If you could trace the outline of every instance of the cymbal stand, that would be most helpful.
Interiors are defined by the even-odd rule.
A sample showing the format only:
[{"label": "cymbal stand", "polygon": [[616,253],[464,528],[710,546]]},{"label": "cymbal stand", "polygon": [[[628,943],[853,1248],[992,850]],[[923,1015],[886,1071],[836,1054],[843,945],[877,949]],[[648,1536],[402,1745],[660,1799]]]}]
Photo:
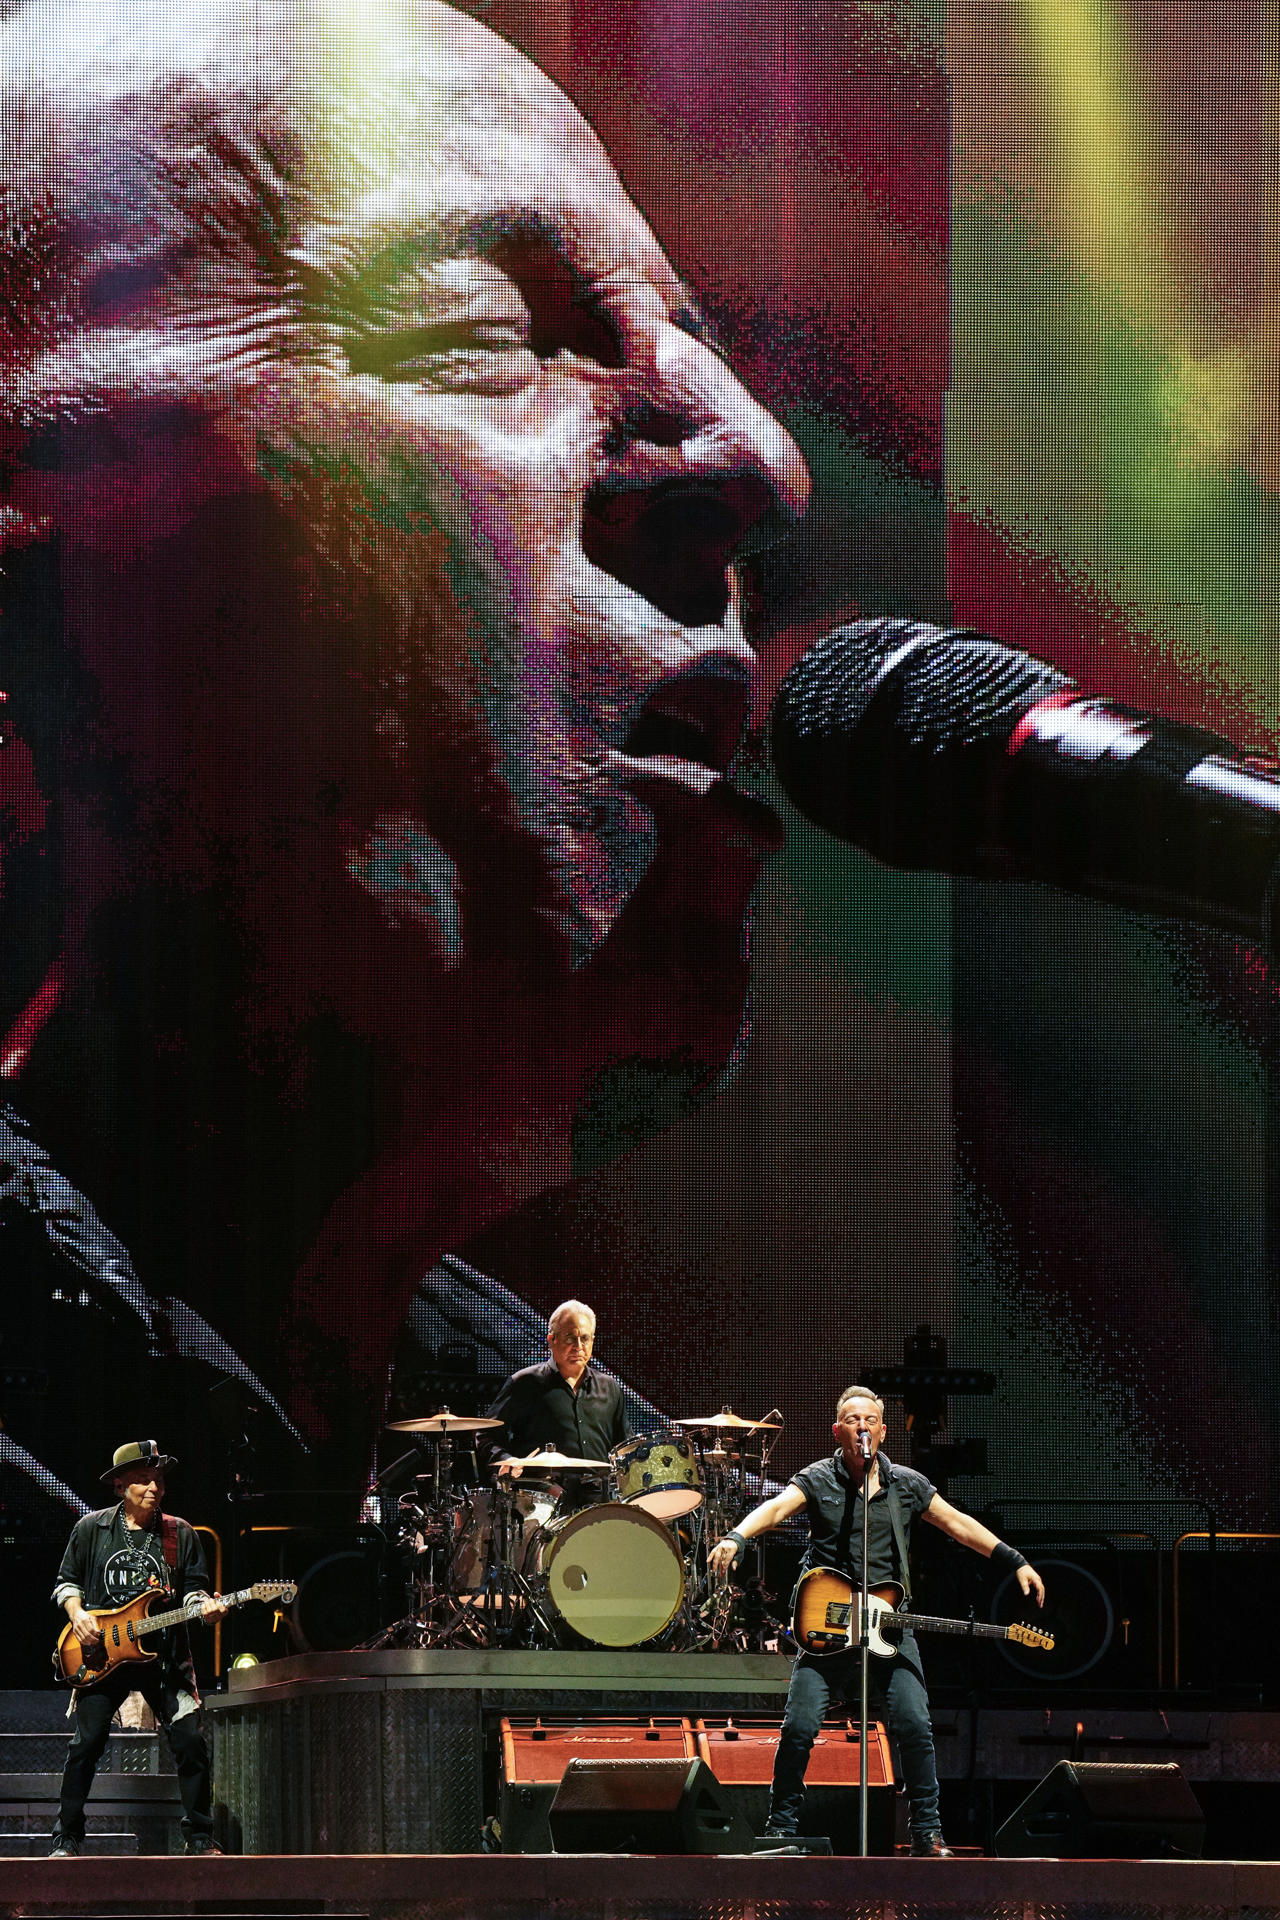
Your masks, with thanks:
[{"label": "cymbal stand", "polygon": [[700,1649],[716,1651],[733,1642],[732,1622],[740,1590],[728,1582],[715,1582],[710,1574],[709,1561],[714,1547],[739,1517],[741,1504],[731,1480],[731,1452],[721,1443],[709,1448],[701,1438],[696,1439],[703,1479],[703,1504],[697,1512],[698,1524],[686,1571],[686,1589],[690,1628]]},{"label": "cymbal stand", "polygon": [[667,1650],[677,1652],[713,1650],[714,1645],[704,1617],[705,1605],[700,1603],[705,1581],[705,1551],[707,1512],[705,1492],[702,1502],[686,1514],[667,1520],[666,1524],[680,1551],[683,1568],[683,1596],[676,1614],[662,1635],[662,1643]]},{"label": "cymbal stand", "polygon": [[452,1439],[447,1433],[424,1437],[423,1445],[433,1448],[430,1470],[417,1478],[417,1492],[400,1497],[399,1545],[411,1553],[415,1563],[410,1574],[412,1593],[411,1612],[362,1645],[369,1650],[388,1647],[421,1650],[463,1643],[484,1643],[478,1624],[469,1617],[471,1611],[454,1597],[448,1583],[462,1505],[452,1490]]},{"label": "cymbal stand", "polygon": [[493,1520],[486,1563],[483,1595],[475,1611],[483,1616],[489,1644],[514,1644],[523,1623],[517,1600],[524,1602],[525,1617],[538,1625],[548,1646],[554,1644],[555,1628],[541,1606],[531,1583],[515,1564],[515,1539],[518,1529],[515,1518],[516,1486],[509,1474],[498,1474],[494,1479],[492,1514]]},{"label": "cymbal stand", "polygon": [[747,1545],[747,1563],[752,1571],[737,1582],[714,1582],[708,1562],[715,1545],[757,1501],[777,1436],[767,1431],[744,1431],[737,1445],[726,1435],[717,1436],[717,1445],[701,1448],[705,1515],[702,1542],[699,1614],[704,1624],[704,1644],[712,1650],[759,1651],[785,1630],[785,1624],[768,1607],[764,1586],[764,1540],[758,1537]]}]

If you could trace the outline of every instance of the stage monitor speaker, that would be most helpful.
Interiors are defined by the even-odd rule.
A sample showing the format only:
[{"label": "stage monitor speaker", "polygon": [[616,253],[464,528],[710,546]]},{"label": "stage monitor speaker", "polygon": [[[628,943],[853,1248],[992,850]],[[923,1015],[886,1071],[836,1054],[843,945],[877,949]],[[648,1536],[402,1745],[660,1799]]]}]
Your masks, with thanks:
[{"label": "stage monitor speaker", "polygon": [[1205,1834],[1205,1815],[1176,1763],[1079,1762],[1060,1760],[995,1834],[995,1852],[1003,1857],[1134,1859],[1138,1858],[1199,1858]]},{"label": "stage monitor speaker", "polygon": [[549,1821],[554,1850],[559,1853],[749,1854],[755,1840],[745,1820],[733,1810],[710,1768],[700,1759],[570,1760],[550,1810]]},{"label": "stage monitor speaker", "polygon": [[549,1813],[559,1785],[570,1760],[669,1758],[684,1762],[698,1757],[690,1720],[676,1716],[650,1716],[604,1720],[566,1719],[538,1716],[533,1722],[507,1716],[500,1721],[501,1753],[498,1812],[502,1851],[516,1853],[552,1853]]}]

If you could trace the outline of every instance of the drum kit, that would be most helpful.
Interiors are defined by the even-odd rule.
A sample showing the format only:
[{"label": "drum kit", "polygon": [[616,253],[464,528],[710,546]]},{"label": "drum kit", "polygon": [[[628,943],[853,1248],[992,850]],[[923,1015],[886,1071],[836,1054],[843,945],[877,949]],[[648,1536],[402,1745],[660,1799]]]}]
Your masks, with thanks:
[{"label": "drum kit", "polygon": [[503,1424],[492,1418],[453,1414],[449,1409],[393,1423],[393,1431],[414,1435],[426,1466],[397,1505],[397,1544],[407,1568],[411,1610],[365,1645],[414,1648],[517,1646],[548,1648],[660,1646],[672,1650],[761,1649],[780,1628],[764,1604],[758,1543],[752,1543],[752,1572],[737,1585],[715,1581],[708,1564],[715,1543],[755,1504],[781,1421],[743,1419],[726,1406],[717,1415],[673,1420],[669,1427],[614,1447],[607,1459],[573,1458],[547,1448],[500,1464],[490,1484],[480,1484],[474,1461],[477,1440]]}]

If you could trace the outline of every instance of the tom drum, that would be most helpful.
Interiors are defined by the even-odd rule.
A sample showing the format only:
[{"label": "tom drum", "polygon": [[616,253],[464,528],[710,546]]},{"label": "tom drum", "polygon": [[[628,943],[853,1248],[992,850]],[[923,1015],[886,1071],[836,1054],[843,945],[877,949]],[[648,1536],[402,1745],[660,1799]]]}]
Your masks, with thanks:
[{"label": "tom drum", "polygon": [[610,1463],[616,1496],[622,1503],[638,1507],[664,1522],[679,1519],[694,1511],[702,1502],[702,1478],[698,1459],[688,1440],[678,1433],[664,1429],[652,1435],[631,1440],[611,1450]]}]

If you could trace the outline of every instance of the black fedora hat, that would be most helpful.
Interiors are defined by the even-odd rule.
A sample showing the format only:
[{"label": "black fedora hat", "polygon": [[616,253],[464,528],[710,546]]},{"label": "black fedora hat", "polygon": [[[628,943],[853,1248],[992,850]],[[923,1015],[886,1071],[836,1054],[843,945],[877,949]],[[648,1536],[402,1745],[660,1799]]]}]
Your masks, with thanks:
[{"label": "black fedora hat", "polygon": [[165,1473],[167,1469],[178,1464],[176,1457],[159,1452],[156,1441],[150,1439],[126,1443],[115,1450],[111,1467],[99,1476],[104,1483],[109,1483],[118,1477],[133,1477],[132,1470],[140,1467],[146,1474]]}]

